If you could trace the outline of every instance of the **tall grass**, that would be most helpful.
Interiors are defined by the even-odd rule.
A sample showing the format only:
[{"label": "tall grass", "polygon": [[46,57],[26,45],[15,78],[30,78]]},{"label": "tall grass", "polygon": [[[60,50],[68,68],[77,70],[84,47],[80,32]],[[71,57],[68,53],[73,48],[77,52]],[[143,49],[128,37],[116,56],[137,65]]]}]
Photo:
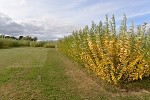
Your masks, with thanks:
[{"label": "tall grass", "polygon": [[30,43],[30,47],[44,47],[42,46],[46,43],[42,41],[39,42],[33,41],[31,42]]},{"label": "tall grass", "polygon": [[1,49],[3,47],[19,47],[23,46],[28,47],[40,47],[51,48],[55,48],[55,41],[36,41],[22,40],[16,40],[12,39],[0,38],[0,45]]},{"label": "tall grass", "polygon": [[111,19],[109,21],[108,16],[106,16],[106,21],[102,24],[101,20],[97,26],[93,21],[90,29],[87,25],[83,30],[75,31],[71,35],[60,39],[57,45],[59,50],[64,53],[81,63],[86,67],[93,70],[100,78],[105,80],[113,84],[118,84],[135,80],[141,79],[144,77],[149,77],[150,75],[150,28],[147,32],[146,27],[146,23],[142,24],[144,25],[139,25],[135,30],[133,21],[131,26],[128,30],[127,28],[126,21],[127,20],[125,14],[123,20],[120,27],[119,32],[117,32],[116,28],[116,24],[114,14]]},{"label": "tall grass", "polygon": [[10,39],[0,38],[0,47],[19,47],[23,46],[30,47],[30,42],[32,41],[24,40],[18,40]]},{"label": "tall grass", "polygon": [[48,48],[55,48],[56,42],[54,41],[48,41],[50,42],[46,42],[43,46],[43,47]]}]

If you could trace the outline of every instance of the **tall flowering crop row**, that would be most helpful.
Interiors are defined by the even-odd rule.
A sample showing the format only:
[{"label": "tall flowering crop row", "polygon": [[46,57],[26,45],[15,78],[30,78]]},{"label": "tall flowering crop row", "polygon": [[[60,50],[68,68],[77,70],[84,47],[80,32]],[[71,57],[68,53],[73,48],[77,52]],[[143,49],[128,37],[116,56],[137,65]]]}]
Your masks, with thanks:
[{"label": "tall flowering crop row", "polygon": [[113,14],[111,21],[109,21],[107,16],[106,14],[106,19],[105,23],[102,23],[101,20],[97,26],[93,21],[90,29],[87,25],[83,30],[75,31],[71,35],[63,38],[59,40],[57,45],[59,50],[64,53],[68,56],[79,62],[86,67],[93,70],[100,78],[105,80],[113,84],[119,84],[117,83],[127,82],[135,80],[141,79],[144,77],[149,77],[150,75],[150,29],[146,31],[146,23],[137,27],[138,28],[134,28],[134,23],[132,22],[131,28],[127,29],[126,23],[126,19],[127,21],[125,14],[121,24],[120,28],[116,30],[115,18]]}]

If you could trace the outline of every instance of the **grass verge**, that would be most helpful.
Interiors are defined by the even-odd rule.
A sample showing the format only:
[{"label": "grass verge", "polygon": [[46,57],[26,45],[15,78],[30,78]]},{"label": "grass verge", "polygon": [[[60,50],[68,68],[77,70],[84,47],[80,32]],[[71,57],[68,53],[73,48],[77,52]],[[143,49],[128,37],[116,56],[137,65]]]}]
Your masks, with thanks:
[{"label": "grass verge", "polygon": [[150,100],[150,79],[148,78],[138,81],[132,82],[128,84],[123,84],[121,88],[117,88],[105,82],[100,80],[96,75],[92,73],[88,73],[86,69],[82,67],[78,64],[56,50],[55,49],[37,48],[14,48],[10,49],[0,49],[0,100],[56,100],[81,100],[85,99],[92,100],[113,100],[111,99],[120,100]]}]

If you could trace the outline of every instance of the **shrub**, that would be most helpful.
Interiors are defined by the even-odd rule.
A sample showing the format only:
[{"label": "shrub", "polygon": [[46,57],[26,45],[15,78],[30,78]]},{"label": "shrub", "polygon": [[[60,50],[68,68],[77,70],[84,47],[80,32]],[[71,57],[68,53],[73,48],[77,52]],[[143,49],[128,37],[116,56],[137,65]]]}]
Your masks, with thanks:
[{"label": "shrub", "polygon": [[134,26],[133,22],[129,31],[127,31],[126,21],[126,17],[124,14],[124,18],[121,25],[118,34],[116,31],[115,17],[113,16],[111,20],[109,21],[107,16],[106,15],[106,20],[104,24],[100,21],[100,22],[97,26],[93,21],[91,27],[91,29],[87,26],[82,30],[76,31],[72,33],[72,35],[63,38],[59,40],[57,45],[59,50],[64,53],[81,63],[86,67],[93,70],[100,78],[105,80],[113,84],[118,84],[123,82],[127,82],[136,80],[141,79],[144,77],[149,77],[150,75],[150,42],[149,44],[150,38],[150,29],[146,34],[146,24],[141,25],[137,27],[137,32],[135,32]]},{"label": "shrub", "polygon": [[30,42],[30,47],[38,47],[38,43],[33,41],[34,42]]},{"label": "shrub", "polygon": [[34,42],[30,42],[30,47],[44,47],[42,46],[46,43],[42,41],[37,42],[33,41]]},{"label": "shrub", "polygon": [[45,43],[43,47],[48,48],[55,48],[55,44],[52,42],[48,42],[46,43]]},{"label": "shrub", "polygon": [[26,46],[30,46],[30,41],[24,40],[18,40],[10,39],[0,38],[0,46],[3,47],[15,47]]},{"label": "shrub", "polygon": [[26,40],[19,40],[18,39],[20,46],[24,46],[29,47],[30,45],[30,41]]},{"label": "shrub", "polygon": [[0,38],[0,49],[2,46],[2,40]]},{"label": "shrub", "polygon": [[9,39],[1,39],[2,43],[2,46],[5,47],[14,47],[12,46],[16,44],[14,42],[16,41]]}]

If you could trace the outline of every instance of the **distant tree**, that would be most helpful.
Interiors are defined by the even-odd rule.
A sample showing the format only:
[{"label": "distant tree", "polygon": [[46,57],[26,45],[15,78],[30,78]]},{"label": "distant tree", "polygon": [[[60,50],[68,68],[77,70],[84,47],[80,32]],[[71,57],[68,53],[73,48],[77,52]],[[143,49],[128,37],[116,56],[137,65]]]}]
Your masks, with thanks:
[{"label": "distant tree", "polygon": [[10,39],[19,40],[15,37],[13,36],[9,38],[12,38]]},{"label": "distant tree", "polygon": [[15,36],[10,36],[0,35],[0,38],[4,38],[17,40],[26,40],[33,41],[37,41],[38,38],[37,37],[33,37],[33,38],[30,36],[19,36],[19,38],[13,37]]},{"label": "distant tree", "polygon": [[19,36],[19,40],[21,40],[23,37],[24,36]]},{"label": "distant tree", "polygon": [[33,39],[32,37],[32,41],[37,41],[38,40],[37,37],[34,37]]},{"label": "distant tree", "polygon": [[11,37],[9,36],[5,36],[6,39],[9,39]]},{"label": "distant tree", "polygon": [[26,40],[30,40],[31,42],[32,38],[30,36],[26,36],[25,39]]}]

